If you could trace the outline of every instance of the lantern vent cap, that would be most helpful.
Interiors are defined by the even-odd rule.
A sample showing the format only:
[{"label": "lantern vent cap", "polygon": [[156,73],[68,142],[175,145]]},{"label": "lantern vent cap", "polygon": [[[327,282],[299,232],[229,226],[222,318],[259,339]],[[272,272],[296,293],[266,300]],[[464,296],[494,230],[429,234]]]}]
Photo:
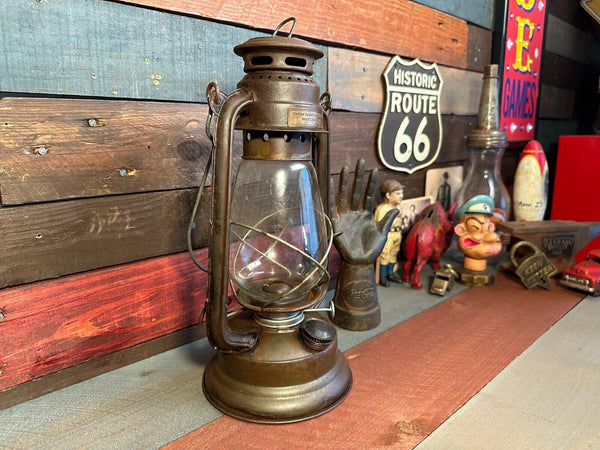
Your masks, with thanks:
[{"label": "lantern vent cap", "polygon": [[[314,61],[322,57],[325,53],[306,40],[291,36],[295,26],[295,18],[291,17],[282,22],[276,29],[272,36],[264,36],[252,38],[234,47],[235,54],[244,58],[244,72],[250,72],[260,70],[282,70],[302,72],[312,74]],[[288,36],[280,36],[276,35],[280,28],[289,21],[293,21],[294,23]]]}]

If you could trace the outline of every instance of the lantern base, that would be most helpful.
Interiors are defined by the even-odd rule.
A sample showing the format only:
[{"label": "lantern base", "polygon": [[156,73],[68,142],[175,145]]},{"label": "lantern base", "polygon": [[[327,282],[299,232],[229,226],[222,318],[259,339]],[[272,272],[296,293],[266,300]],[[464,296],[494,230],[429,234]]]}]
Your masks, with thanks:
[{"label": "lantern base", "polygon": [[[336,407],[349,393],[352,383],[352,375],[346,359],[337,347],[337,339],[334,332],[331,342],[321,350],[310,349],[301,338],[301,324],[285,329],[261,327],[257,346],[251,351],[231,354],[219,351],[205,369],[203,380],[203,391],[210,403],[225,414],[247,421],[261,423],[286,423],[304,420],[320,415]],[[251,311],[240,311],[229,319],[230,328],[246,329],[258,326]],[[322,318],[315,314],[307,314],[307,318]]]}]

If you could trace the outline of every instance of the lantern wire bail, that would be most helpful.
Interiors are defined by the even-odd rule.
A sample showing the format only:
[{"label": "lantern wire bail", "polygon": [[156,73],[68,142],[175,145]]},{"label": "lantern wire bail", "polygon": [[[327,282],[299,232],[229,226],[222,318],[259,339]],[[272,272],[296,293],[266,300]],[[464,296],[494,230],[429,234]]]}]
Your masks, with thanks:
[{"label": "lantern wire bail", "polygon": [[206,135],[208,136],[212,144],[200,183],[197,195],[192,210],[191,216],[188,225],[186,234],[187,248],[193,262],[198,268],[204,272],[208,273],[208,268],[202,265],[195,256],[192,241],[192,233],[196,226],[195,220],[201,200],[204,187],[212,165],[213,157],[216,145],[216,140],[213,131],[213,121],[215,116],[219,116],[220,109],[226,97],[220,90],[217,82],[211,82],[207,87],[206,92],[206,96],[209,107],[208,117],[205,128]]},{"label": "lantern wire bail", "polygon": [[287,23],[291,21],[293,24],[290,31],[288,35],[288,37],[292,37],[296,24],[296,18],[294,17],[289,17],[283,21],[278,25],[274,31],[272,36],[276,36],[280,29]]}]

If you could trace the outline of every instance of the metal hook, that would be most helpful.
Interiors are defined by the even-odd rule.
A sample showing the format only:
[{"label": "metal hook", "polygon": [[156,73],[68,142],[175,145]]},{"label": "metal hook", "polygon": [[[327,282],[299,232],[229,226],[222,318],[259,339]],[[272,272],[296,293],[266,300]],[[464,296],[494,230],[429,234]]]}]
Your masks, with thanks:
[{"label": "metal hook", "polygon": [[218,107],[221,103],[221,93],[217,82],[210,82],[207,87],[206,91],[206,95],[207,101],[209,107],[209,111],[205,127],[205,132],[214,145],[214,139],[212,131],[213,120],[215,115],[218,115]]},{"label": "metal hook", "polygon": [[327,115],[328,115],[332,109],[331,99],[330,92],[326,92],[321,95],[319,102],[326,116]]},{"label": "metal hook", "polygon": [[289,17],[283,21],[278,25],[273,33],[273,36],[277,36],[276,35],[283,26],[284,25],[288,22],[293,21],[293,24],[289,34],[288,37],[292,37],[296,24],[296,18],[294,17]]}]

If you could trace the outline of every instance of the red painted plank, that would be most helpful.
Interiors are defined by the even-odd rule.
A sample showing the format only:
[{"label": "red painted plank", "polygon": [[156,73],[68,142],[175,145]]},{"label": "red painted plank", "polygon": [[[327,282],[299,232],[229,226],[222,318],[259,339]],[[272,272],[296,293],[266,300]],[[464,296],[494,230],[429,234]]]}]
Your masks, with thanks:
[{"label": "red painted plank", "polygon": [[[224,0],[215,2],[211,0],[125,0],[130,3],[174,11],[230,23],[265,29],[271,32],[283,20],[292,16],[296,17],[298,23],[293,35],[392,54],[396,54],[463,68],[467,66],[468,27],[466,21],[426,6],[407,0],[397,0],[382,2],[375,2],[371,0],[342,0],[321,2],[298,0],[288,0],[284,2],[274,2],[270,0]],[[287,25],[282,32],[288,33],[291,26]]]},{"label": "red painted plank", "polygon": [[[206,274],[195,267],[187,252],[130,264],[7,289],[0,290],[0,310],[4,317],[0,323],[0,390],[151,339],[197,323],[206,297]],[[198,259],[206,260],[207,249],[198,251]]]},{"label": "red painted plank", "polygon": [[281,448],[333,448],[358,449],[392,447],[397,448],[413,448],[491,380],[508,364],[582,299],[582,295],[554,284],[552,292],[542,289],[527,290],[516,280],[499,273],[493,287],[470,289],[429,310],[418,315],[347,352],[354,378],[354,386],[348,398],[334,410],[310,421],[276,426],[245,423],[225,416],[179,439],[166,447],[170,450],[200,448],[235,449],[242,443],[245,449]]},{"label": "red painted plank", "polygon": [[[36,283],[0,290],[0,390],[133,346],[187,327],[197,324],[205,301],[207,276],[192,263],[189,253],[185,252]],[[330,272],[334,277],[339,267],[339,257],[333,247],[330,259]],[[198,259],[203,265],[207,264],[208,248],[195,251]],[[232,302],[231,309],[239,307],[236,302]]]}]

